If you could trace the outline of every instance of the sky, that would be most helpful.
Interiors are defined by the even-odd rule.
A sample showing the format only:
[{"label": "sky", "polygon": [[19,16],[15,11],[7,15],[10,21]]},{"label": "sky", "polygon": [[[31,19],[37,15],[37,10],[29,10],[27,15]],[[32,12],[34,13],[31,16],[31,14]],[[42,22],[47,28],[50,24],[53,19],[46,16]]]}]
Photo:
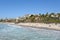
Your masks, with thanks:
[{"label": "sky", "polygon": [[43,13],[41,14],[45,13],[44,14],[48,12],[51,13],[52,12],[56,13],[60,12],[60,0],[0,0],[0,18],[7,18],[5,17],[10,18],[14,18],[28,14],[36,14]]}]

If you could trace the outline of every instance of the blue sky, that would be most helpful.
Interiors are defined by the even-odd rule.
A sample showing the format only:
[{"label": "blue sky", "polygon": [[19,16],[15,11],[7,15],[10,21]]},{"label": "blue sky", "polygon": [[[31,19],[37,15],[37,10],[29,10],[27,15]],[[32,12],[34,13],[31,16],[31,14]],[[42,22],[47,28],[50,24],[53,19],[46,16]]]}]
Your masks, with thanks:
[{"label": "blue sky", "polygon": [[60,0],[0,0],[0,18],[5,18],[5,17],[9,18],[13,18],[25,15],[26,14],[36,14],[50,12],[48,13],[53,12],[57,12],[55,13],[60,12]]}]

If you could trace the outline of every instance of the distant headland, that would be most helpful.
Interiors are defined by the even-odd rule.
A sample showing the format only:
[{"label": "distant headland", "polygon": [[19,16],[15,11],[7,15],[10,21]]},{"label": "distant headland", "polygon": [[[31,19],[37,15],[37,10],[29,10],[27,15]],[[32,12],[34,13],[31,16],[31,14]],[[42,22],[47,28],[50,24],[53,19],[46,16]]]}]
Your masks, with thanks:
[{"label": "distant headland", "polygon": [[10,22],[19,23],[23,22],[21,23],[60,23],[60,13],[48,13],[48,12],[45,14],[40,14],[42,13],[36,14],[26,14],[25,16],[21,17],[14,18],[10,19],[7,18],[3,19],[4,18],[0,19],[0,22]]}]

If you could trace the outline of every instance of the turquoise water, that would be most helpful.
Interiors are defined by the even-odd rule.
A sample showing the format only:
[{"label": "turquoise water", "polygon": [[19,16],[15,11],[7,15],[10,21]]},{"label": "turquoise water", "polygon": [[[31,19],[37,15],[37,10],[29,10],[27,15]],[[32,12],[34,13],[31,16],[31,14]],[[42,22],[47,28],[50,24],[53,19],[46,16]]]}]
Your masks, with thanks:
[{"label": "turquoise water", "polygon": [[20,28],[9,26],[5,24],[0,24],[0,40],[60,40],[60,31],[49,30],[41,29],[37,30],[39,29],[26,28],[22,27]]}]

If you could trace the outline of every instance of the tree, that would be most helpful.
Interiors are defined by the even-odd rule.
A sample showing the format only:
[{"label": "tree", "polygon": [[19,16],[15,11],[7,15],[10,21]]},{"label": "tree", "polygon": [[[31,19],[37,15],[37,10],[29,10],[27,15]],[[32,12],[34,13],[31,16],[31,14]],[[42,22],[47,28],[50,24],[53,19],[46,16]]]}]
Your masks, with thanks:
[{"label": "tree", "polygon": [[39,16],[41,16],[41,13],[39,13]]},{"label": "tree", "polygon": [[50,15],[55,15],[55,13],[51,13]]},{"label": "tree", "polygon": [[3,19],[0,19],[0,22],[3,22]]},{"label": "tree", "polygon": [[60,13],[58,13],[56,14],[59,15],[60,18]]},{"label": "tree", "polygon": [[29,18],[31,22],[34,22],[35,18],[34,14],[33,16],[32,14]]},{"label": "tree", "polygon": [[43,17],[46,15],[42,14],[42,18]]},{"label": "tree", "polygon": [[48,14],[48,11],[45,15],[45,17],[46,17],[50,16]]},{"label": "tree", "polygon": [[51,19],[51,15],[55,15],[55,13],[50,13],[49,16]]}]

